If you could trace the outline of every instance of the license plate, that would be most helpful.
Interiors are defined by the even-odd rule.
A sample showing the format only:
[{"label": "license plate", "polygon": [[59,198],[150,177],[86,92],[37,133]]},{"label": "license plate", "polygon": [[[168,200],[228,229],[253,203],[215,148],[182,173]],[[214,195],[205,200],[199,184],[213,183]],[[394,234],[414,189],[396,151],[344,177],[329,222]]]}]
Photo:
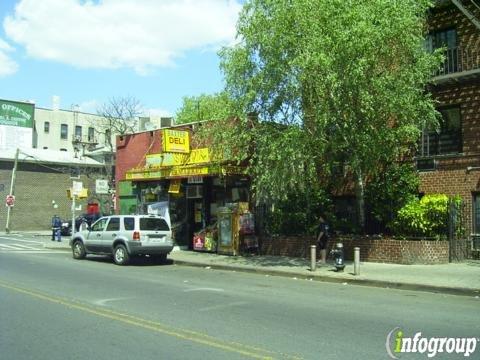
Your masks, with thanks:
[{"label": "license plate", "polygon": [[157,237],[156,236],[152,237],[149,236],[149,242],[159,243],[160,242],[164,242],[165,240],[165,236]]}]

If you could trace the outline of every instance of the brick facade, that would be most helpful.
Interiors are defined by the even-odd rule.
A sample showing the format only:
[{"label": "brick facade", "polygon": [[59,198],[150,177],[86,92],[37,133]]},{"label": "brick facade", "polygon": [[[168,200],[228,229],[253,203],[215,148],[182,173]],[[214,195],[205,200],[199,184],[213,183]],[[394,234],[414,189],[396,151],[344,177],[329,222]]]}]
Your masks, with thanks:
[{"label": "brick facade", "polygon": [[[440,107],[449,106],[459,106],[462,124],[462,148],[461,153],[452,155],[441,155],[433,156],[436,164],[434,171],[425,171],[420,173],[421,184],[420,192],[425,194],[438,193],[444,193],[448,195],[460,195],[464,201],[464,223],[467,235],[474,231],[472,198],[475,194],[480,193],[480,143],[480,30],[464,15],[454,5],[450,5],[433,11],[429,21],[430,31],[436,31],[455,28],[458,41],[458,48],[463,54],[460,58],[459,71],[448,78],[436,81],[434,86],[429,89]],[[469,3],[468,9],[478,17],[480,12]]]},{"label": "brick facade", "polygon": [[[386,238],[350,237],[338,237],[329,241],[327,253],[335,246],[336,242],[342,242],[344,246],[345,260],[353,260],[354,247],[359,247],[360,251],[361,261],[403,264],[444,264],[449,262],[449,242],[445,241],[409,240],[398,240]],[[262,254],[271,255],[310,258],[310,245],[315,245],[315,239],[312,237],[277,236],[279,237],[262,238],[261,243],[261,250]],[[465,249],[467,244],[463,243],[457,245]]]},{"label": "brick facade", "polygon": [[[63,219],[71,219],[71,201],[67,197],[66,190],[72,186],[69,169],[65,167],[43,164],[43,166],[19,163],[17,168],[15,184],[15,206],[11,209],[10,231],[50,230],[52,216],[56,214]],[[9,193],[13,166],[13,162],[0,162],[0,194],[4,202],[5,196]],[[78,181],[82,181],[84,187],[89,188],[89,194],[93,195],[95,191],[95,179],[104,177],[101,169],[90,169],[88,176],[83,174]],[[82,210],[76,212],[78,214],[85,211],[87,202],[91,200],[100,204],[104,204],[110,195],[91,196],[87,199],[77,201],[77,205],[81,205]],[[4,230],[6,223],[7,207],[2,204],[0,208],[0,225]],[[57,204],[58,208],[53,207],[52,200]]]}]

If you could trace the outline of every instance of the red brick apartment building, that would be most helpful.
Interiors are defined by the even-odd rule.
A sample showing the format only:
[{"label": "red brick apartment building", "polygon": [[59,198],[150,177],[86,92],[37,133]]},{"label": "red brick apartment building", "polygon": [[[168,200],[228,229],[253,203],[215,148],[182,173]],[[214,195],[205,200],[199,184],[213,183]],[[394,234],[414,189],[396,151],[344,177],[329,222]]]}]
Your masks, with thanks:
[{"label": "red brick apartment building", "polygon": [[416,160],[421,179],[420,192],[425,193],[443,193],[451,195],[459,195],[463,198],[465,206],[464,218],[467,234],[480,234],[480,0],[439,0],[429,16],[429,34],[426,45],[433,49],[445,47],[445,60],[439,71],[435,74],[430,90],[438,103],[438,109],[442,116],[440,131],[424,130]]}]

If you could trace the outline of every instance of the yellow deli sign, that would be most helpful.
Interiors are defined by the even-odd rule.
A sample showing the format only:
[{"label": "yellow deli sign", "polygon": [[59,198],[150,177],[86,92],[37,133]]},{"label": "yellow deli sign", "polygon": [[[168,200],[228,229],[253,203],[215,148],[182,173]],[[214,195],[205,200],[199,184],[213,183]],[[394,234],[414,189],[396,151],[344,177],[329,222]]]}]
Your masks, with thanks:
[{"label": "yellow deli sign", "polygon": [[165,129],[162,132],[163,152],[184,153],[190,153],[189,135],[188,131],[175,130]]},{"label": "yellow deli sign", "polygon": [[208,148],[192,149],[190,154],[173,153],[169,153],[151,154],[146,156],[146,165],[153,167],[166,167],[173,166],[190,165],[197,164],[206,163],[210,162],[210,156]]}]

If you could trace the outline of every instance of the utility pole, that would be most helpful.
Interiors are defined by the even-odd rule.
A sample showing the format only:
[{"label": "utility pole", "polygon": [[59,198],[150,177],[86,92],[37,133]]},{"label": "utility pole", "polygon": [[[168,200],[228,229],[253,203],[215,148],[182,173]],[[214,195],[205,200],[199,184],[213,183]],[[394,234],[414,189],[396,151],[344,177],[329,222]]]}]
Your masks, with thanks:
[{"label": "utility pole", "polygon": [[75,213],[76,201],[75,203],[76,197],[76,192],[74,188],[72,186],[72,205],[71,209],[72,213],[72,217],[71,236],[72,240],[74,236],[74,235],[76,231],[75,217]]},{"label": "utility pole", "polygon": [[[14,195],[15,181],[18,162],[19,152],[21,151],[17,147],[14,162],[14,166],[12,172],[11,180],[10,191],[9,195]],[[5,231],[8,235],[10,232],[10,227],[9,229],[10,224],[10,220],[11,212],[13,206],[8,206],[7,209],[7,214]]]}]

